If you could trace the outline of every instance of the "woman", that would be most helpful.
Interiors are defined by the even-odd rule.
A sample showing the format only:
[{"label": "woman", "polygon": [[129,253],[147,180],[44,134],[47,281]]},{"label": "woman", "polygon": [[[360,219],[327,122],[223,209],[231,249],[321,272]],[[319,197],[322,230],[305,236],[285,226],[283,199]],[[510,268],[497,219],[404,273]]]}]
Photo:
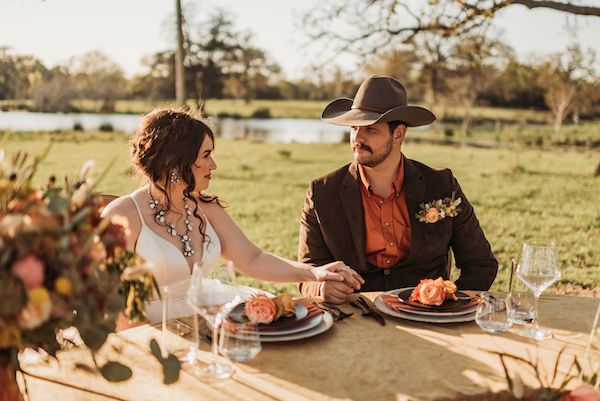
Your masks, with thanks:
[{"label": "woman", "polygon": [[[360,276],[342,262],[334,262],[318,268],[286,259],[264,252],[249,241],[222,206],[216,196],[209,196],[203,193],[209,186],[212,171],[217,167],[213,158],[214,136],[210,128],[201,121],[184,112],[171,109],[158,109],[145,116],[133,138],[130,147],[133,164],[139,173],[147,180],[148,184],[130,194],[114,200],[104,210],[104,215],[118,214],[126,217],[131,225],[127,240],[128,250],[135,252],[154,265],[153,273],[160,286],[176,283],[189,278],[193,264],[200,261],[213,266],[220,256],[232,261],[238,270],[247,275],[262,280],[281,282],[323,281],[328,280],[345,281],[358,290],[364,282]],[[152,321],[160,320],[160,306],[150,304],[148,310],[148,318]]]}]

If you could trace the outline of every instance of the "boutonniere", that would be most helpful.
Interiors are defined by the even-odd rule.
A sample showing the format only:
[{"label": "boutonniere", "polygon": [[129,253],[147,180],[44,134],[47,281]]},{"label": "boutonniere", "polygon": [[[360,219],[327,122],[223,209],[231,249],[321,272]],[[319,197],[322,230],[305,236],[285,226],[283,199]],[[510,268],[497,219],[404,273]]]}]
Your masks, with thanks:
[{"label": "boutonniere", "polygon": [[419,206],[420,210],[415,215],[419,222],[431,223],[435,223],[448,216],[453,217],[458,216],[456,215],[463,210],[457,206],[462,202],[461,198],[455,198],[455,192],[453,192],[451,197],[436,200],[426,203],[421,203]]}]

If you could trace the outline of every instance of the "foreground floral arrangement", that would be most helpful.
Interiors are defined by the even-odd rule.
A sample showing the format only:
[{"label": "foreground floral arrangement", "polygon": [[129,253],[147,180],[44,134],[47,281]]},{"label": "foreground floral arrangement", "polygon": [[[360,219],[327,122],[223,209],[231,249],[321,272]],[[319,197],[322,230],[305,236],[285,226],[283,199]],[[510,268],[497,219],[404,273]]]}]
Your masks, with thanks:
[{"label": "foreground floral arrangement", "polygon": [[[15,373],[19,368],[17,353],[25,348],[42,349],[52,356],[61,348],[57,337],[61,329],[76,327],[85,345],[94,353],[101,348],[110,333],[115,331],[115,319],[121,312],[133,322],[144,320],[144,303],[152,294],[156,284],[153,278],[143,267],[143,260],[125,250],[128,225],[126,220],[117,216],[109,220],[101,218],[100,213],[104,205],[101,197],[94,194],[94,186],[89,176],[93,163],[87,161],[76,180],[65,179],[63,188],[58,186],[52,176],[44,191],[35,190],[31,182],[41,159],[36,159],[29,163],[27,154],[18,153],[9,161],[4,159],[4,152],[0,151],[0,290],[3,300],[0,304],[0,371],[12,370],[9,379],[14,383]],[[112,381],[127,380],[131,375],[131,369],[117,362],[110,361],[102,366],[95,366],[105,378]],[[8,392],[11,383],[6,383],[6,373],[0,373],[0,393]],[[8,394],[7,399],[19,396]]]}]

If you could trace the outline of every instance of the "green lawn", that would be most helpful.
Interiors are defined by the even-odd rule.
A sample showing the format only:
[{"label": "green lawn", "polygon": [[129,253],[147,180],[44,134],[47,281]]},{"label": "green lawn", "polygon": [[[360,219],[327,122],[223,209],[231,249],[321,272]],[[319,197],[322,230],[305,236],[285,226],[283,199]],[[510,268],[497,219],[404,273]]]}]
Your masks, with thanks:
[{"label": "green lawn", "polygon": [[[591,176],[600,158],[600,153],[591,151],[553,150],[521,150],[516,154],[508,149],[484,149],[451,147],[409,143],[403,148],[406,155],[431,165],[451,168],[471,201],[501,266],[498,278],[493,286],[506,290],[510,258],[518,256],[521,244],[525,240],[542,237],[554,239],[557,243],[562,273],[561,283],[550,290],[599,296],[600,273],[600,179]],[[218,140],[216,144],[217,169],[210,189],[229,204],[229,211],[250,239],[266,250],[291,258],[295,258],[298,226],[297,220],[307,186],[311,179],[324,174],[350,161],[351,156],[347,145],[268,144],[256,142]],[[92,139],[83,140],[89,136],[63,134],[64,141],[56,141],[49,155],[42,165],[38,177],[39,184],[45,182],[48,175],[75,174],[83,161],[92,158],[97,161],[97,173],[114,160],[110,173],[98,188],[104,193],[125,194],[137,187],[141,180],[131,176],[128,161],[128,137],[117,133],[92,135]],[[26,149],[33,153],[41,151],[47,144],[46,134],[14,134],[1,146],[9,150]],[[277,291],[294,287],[265,284],[264,288]]]}]

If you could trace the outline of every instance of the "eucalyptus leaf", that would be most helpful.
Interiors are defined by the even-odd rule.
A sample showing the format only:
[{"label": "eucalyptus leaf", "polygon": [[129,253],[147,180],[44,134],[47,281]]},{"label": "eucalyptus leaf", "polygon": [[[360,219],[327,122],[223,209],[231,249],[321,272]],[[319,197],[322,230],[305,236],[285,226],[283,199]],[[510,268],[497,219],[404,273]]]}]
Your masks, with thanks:
[{"label": "eucalyptus leaf", "polygon": [[106,329],[100,326],[95,326],[86,324],[78,327],[79,332],[87,347],[96,352],[104,343],[109,333]]},{"label": "eucalyptus leaf", "polygon": [[169,356],[161,361],[163,368],[164,379],[163,380],[164,384],[171,384],[177,381],[179,378],[181,366],[180,362],[176,356],[170,353]]},{"label": "eucalyptus leaf", "polygon": [[100,367],[100,372],[105,379],[111,382],[119,382],[127,380],[132,376],[132,372],[130,368],[118,362],[111,361]]},{"label": "eucalyptus leaf", "polygon": [[150,348],[151,352],[155,358],[162,362],[162,354],[159,346],[157,341],[154,339],[152,339],[150,343]]}]

